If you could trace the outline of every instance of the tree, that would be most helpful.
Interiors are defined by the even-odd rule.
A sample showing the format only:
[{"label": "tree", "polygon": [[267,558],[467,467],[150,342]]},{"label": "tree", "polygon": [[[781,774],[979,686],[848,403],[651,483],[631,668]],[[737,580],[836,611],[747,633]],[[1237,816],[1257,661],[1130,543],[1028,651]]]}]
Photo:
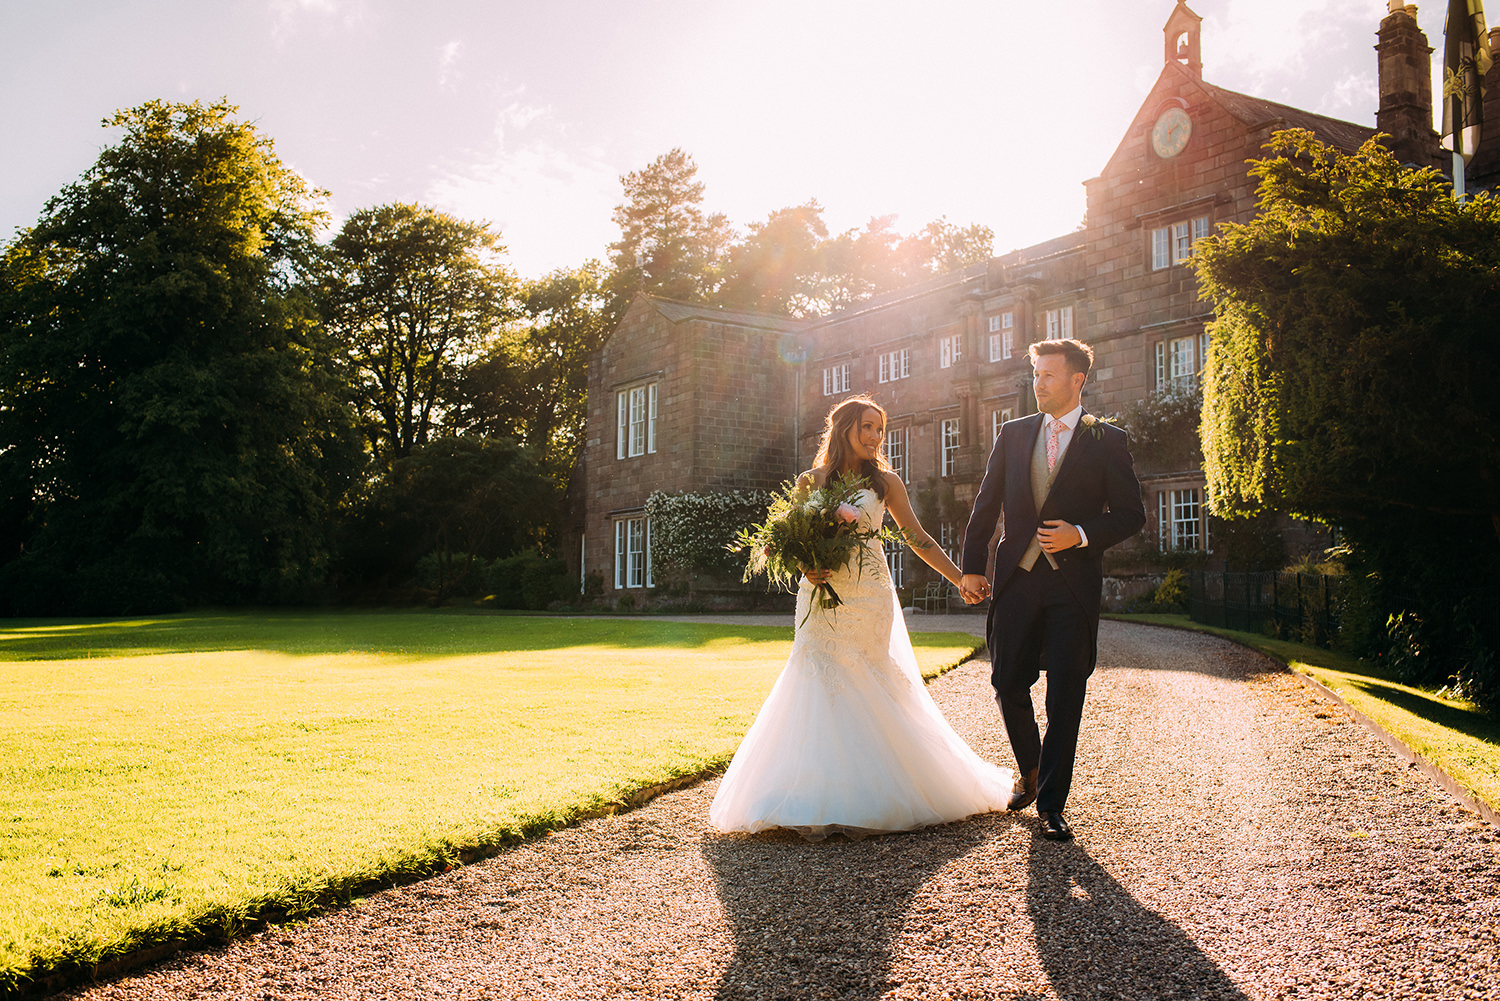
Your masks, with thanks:
[{"label": "tree", "polygon": [[636,294],[646,293],[686,301],[703,301],[716,283],[716,270],[732,233],[724,214],[707,214],[701,209],[705,185],[695,179],[698,169],[692,158],[680,149],[672,149],[641,170],[621,176],[625,199],[613,212],[613,220],[621,229],[621,238],[609,246],[610,265],[611,321],[617,321]]},{"label": "tree", "polygon": [[355,212],[332,241],[333,261],[324,304],[330,326],[345,347],[367,445],[382,466],[430,441],[451,417],[460,372],[513,314],[514,280],[499,259],[504,250],[486,224],[464,221],[419,205],[395,204]]},{"label": "tree", "polygon": [[516,438],[534,452],[545,466],[564,476],[572,469],[580,452],[586,422],[587,360],[608,335],[607,298],[600,263],[592,260],[580,268],[558,270],[540,280],[522,283],[518,295],[520,315],[478,360],[467,366],[458,381],[459,411],[455,421],[462,433]]},{"label": "tree", "polygon": [[828,310],[830,298],[824,258],[828,231],[822,219],[822,209],[814,199],[805,204],[772,212],[764,222],[751,224],[748,238],[728,248],[721,285],[712,298],[716,304],[729,307],[802,316],[817,315]]},{"label": "tree", "polygon": [[903,263],[904,277],[913,282],[929,274],[941,274],[957,270],[972,264],[985,262],[993,255],[994,234],[991,228],[976,223],[963,228],[947,222],[946,217],[927,224],[916,236],[902,240],[897,252]]},{"label": "tree", "polygon": [[1500,430],[1494,420],[1494,383],[1500,372],[1500,345],[1493,332],[1500,296],[1500,205],[1485,195],[1457,202],[1440,173],[1405,170],[1377,139],[1350,155],[1328,147],[1303,130],[1277,133],[1250,172],[1259,179],[1261,214],[1248,224],[1226,226],[1195,249],[1200,286],[1215,305],[1200,431],[1214,513],[1231,518],[1279,509],[1339,526],[1356,556],[1352,562],[1375,576],[1377,606],[1389,612],[1412,607],[1430,621],[1451,620],[1458,583],[1494,585],[1500,565]]},{"label": "tree", "polygon": [[438,438],[393,461],[390,470],[378,477],[370,498],[355,515],[347,545],[348,569],[363,580],[400,581],[423,555],[435,554],[444,582],[462,577],[474,562],[509,556],[526,547],[550,554],[554,518],[561,494],[556,479],[545,472],[530,451],[513,440],[469,436]]},{"label": "tree", "polygon": [[317,193],[276,158],[272,143],[223,101],[210,105],[153,101],[104,120],[124,133],[82,177],[48,202],[38,223],[5,247],[0,276],[0,489],[9,513],[25,513],[0,572],[0,614],[112,613],[155,610],[195,601],[286,600],[318,581],[328,561],[327,526],[360,460],[348,413],[305,285],[317,252],[314,234],[323,217]]}]

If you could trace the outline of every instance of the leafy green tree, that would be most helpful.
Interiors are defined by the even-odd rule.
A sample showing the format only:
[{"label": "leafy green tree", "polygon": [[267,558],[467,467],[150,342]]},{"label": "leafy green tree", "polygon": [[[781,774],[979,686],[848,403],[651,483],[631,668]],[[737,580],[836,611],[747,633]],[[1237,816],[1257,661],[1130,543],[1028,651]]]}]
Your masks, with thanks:
[{"label": "leafy green tree", "polygon": [[692,158],[680,149],[673,149],[644,168],[621,177],[625,200],[613,210],[613,219],[621,231],[620,239],[610,244],[610,318],[616,322],[637,294],[645,293],[686,301],[704,301],[716,284],[720,259],[732,236],[724,214],[706,214],[702,207],[705,183],[695,180],[698,168]]},{"label": "leafy green tree", "polygon": [[479,359],[465,367],[458,384],[461,403],[455,422],[462,433],[515,438],[532,450],[547,467],[565,476],[579,456],[586,422],[587,360],[603,343],[609,331],[608,302],[601,265],[592,260],[580,268],[558,270],[539,280],[521,283],[518,298],[519,316]]},{"label": "leafy green tree", "polygon": [[[1353,154],[1340,153],[1302,130],[1277,133],[1251,171],[1259,180],[1261,214],[1248,224],[1224,226],[1195,251],[1201,287],[1215,305],[1201,432],[1208,487],[1216,515],[1234,518],[1278,509],[1340,526],[1354,553],[1351,563],[1379,589],[1373,603],[1387,613],[1410,608],[1435,627],[1434,649],[1457,635],[1451,626],[1457,590],[1496,583],[1500,564],[1500,432],[1494,419],[1494,384],[1500,373],[1500,346],[1494,320],[1500,303],[1500,205],[1486,195],[1457,202],[1441,174],[1406,169],[1375,139]],[[1464,654],[1450,642],[1445,669],[1463,671]]]},{"label": "leafy green tree", "polygon": [[513,440],[473,436],[447,437],[416,447],[379,478],[371,496],[351,522],[346,569],[362,580],[398,583],[424,555],[433,554],[439,581],[450,582],[469,576],[475,563],[509,556],[526,547],[550,553],[560,493],[557,479],[546,472],[531,451]]},{"label": "leafy green tree", "polygon": [[324,300],[329,326],[342,343],[350,367],[366,442],[379,463],[385,466],[431,440],[449,422],[457,402],[456,385],[464,365],[475,357],[513,314],[515,281],[500,259],[505,250],[487,224],[464,221],[421,205],[397,204],[362,210],[351,215],[332,242],[331,272]]},{"label": "leafy green tree", "polygon": [[319,580],[328,562],[327,525],[361,459],[331,357],[305,287],[315,257],[320,195],[277,159],[271,142],[226,102],[181,104],[153,101],[104,120],[123,132],[84,175],[48,202],[38,223],[6,246],[0,271],[0,499],[10,520],[0,577],[0,614],[147,611],[198,601],[285,600]]},{"label": "leafy green tree", "polygon": [[941,274],[961,269],[969,265],[986,261],[993,255],[994,234],[991,228],[978,224],[962,227],[947,222],[946,216],[928,224],[916,235],[902,241],[898,247],[898,254],[902,258],[904,276],[913,281],[929,274]]},{"label": "leafy green tree", "polygon": [[728,248],[721,284],[712,297],[716,305],[799,316],[817,315],[827,311],[830,302],[824,255],[828,233],[819,204],[814,199],[805,204],[772,212],[764,222],[750,224],[748,237]]}]

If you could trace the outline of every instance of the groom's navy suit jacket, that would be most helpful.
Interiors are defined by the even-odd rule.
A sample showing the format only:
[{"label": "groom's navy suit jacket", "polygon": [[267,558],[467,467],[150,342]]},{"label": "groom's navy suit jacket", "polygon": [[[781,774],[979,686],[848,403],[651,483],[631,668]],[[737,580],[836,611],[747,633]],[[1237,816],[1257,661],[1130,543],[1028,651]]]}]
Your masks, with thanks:
[{"label": "groom's navy suit jacket", "polygon": [[1035,414],[1004,423],[996,440],[966,529],[962,563],[963,574],[986,574],[990,541],[1003,512],[1002,533],[995,550],[993,592],[998,595],[1017,570],[1018,563],[1042,522],[1054,519],[1081,526],[1087,537],[1087,546],[1053,554],[1070,589],[1097,627],[1101,598],[1103,552],[1138,532],[1145,525],[1145,510],[1124,431],[1100,420],[1089,423],[1085,412],[1057,469],[1052,488],[1039,512],[1034,501],[1030,474],[1032,455],[1045,415]]}]

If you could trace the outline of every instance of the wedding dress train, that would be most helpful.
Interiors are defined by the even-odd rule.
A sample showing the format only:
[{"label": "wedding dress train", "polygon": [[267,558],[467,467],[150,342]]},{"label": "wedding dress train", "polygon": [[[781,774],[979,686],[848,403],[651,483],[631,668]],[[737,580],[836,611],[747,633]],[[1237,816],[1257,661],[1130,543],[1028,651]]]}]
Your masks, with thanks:
[{"label": "wedding dress train", "polygon": [[[724,832],[752,832],[787,827],[815,841],[837,831],[856,836],[940,824],[1004,808],[1012,786],[1012,771],[983,761],[952,729],[929,695],[922,681],[879,540],[871,539],[869,557],[833,575],[832,584],[844,603],[834,609],[812,608],[813,588],[804,580],[797,599],[795,640],[787,663],[728,768],[710,810],[710,824]],[[864,490],[858,500],[861,527],[879,526],[886,512],[873,491]]]}]

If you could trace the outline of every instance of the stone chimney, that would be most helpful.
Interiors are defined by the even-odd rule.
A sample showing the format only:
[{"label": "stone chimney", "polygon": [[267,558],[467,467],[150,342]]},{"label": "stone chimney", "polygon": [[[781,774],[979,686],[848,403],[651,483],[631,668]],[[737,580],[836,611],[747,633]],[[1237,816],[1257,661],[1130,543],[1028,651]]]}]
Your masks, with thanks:
[{"label": "stone chimney", "polygon": [[1415,5],[1403,5],[1402,0],[1390,0],[1388,16],[1381,21],[1378,37],[1379,106],[1376,117],[1376,129],[1391,136],[1387,142],[1400,161],[1422,167],[1443,165],[1437,134],[1433,127],[1431,72],[1431,47],[1417,23]]}]

